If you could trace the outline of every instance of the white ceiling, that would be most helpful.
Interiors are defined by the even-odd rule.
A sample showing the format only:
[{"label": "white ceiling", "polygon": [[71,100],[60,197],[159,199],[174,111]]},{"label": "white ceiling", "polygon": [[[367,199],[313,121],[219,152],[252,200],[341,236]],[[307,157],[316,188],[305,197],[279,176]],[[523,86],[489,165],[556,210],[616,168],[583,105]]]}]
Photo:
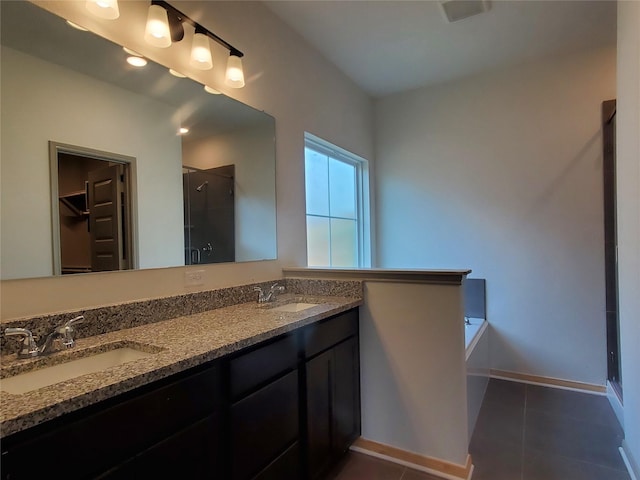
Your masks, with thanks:
[{"label": "white ceiling", "polygon": [[415,1],[373,1],[369,0],[335,1],[300,0],[296,1],[266,1],[266,5],[363,89],[376,97],[466,76],[485,70],[507,66],[550,55],[560,55],[604,45],[616,45],[616,0],[597,1],[507,0],[489,2],[491,7],[488,12],[452,23],[446,21],[438,1],[427,0]]}]

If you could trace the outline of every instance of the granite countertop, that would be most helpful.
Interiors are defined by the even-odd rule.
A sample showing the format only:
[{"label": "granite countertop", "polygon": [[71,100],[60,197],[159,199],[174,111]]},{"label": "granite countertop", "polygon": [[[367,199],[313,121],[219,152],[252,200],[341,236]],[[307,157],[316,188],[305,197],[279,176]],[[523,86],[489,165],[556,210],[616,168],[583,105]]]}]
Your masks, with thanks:
[{"label": "granite countertop", "polygon": [[[15,355],[4,356],[0,373],[1,378],[32,370],[43,364],[50,365],[123,346],[128,346],[152,353],[152,355],[99,372],[86,375],[18,395],[0,391],[0,437],[4,437],[57,417],[206,362],[363,304],[361,298],[350,297],[298,295],[287,294],[279,297],[277,302],[264,305],[245,303],[79,339],[73,349],[34,359],[17,360]],[[314,303],[318,305],[299,312],[274,312],[273,307],[292,302]]]}]

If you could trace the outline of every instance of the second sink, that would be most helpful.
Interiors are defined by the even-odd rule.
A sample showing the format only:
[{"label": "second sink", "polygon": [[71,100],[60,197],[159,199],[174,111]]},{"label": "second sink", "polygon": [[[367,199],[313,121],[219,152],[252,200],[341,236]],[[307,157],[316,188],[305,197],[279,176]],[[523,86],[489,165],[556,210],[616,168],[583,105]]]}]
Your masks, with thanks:
[{"label": "second sink", "polygon": [[272,308],[273,311],[286,312],[298,312],[317,306],[318,304],[298,302],[296,303],[290,303],[280,306]]}]

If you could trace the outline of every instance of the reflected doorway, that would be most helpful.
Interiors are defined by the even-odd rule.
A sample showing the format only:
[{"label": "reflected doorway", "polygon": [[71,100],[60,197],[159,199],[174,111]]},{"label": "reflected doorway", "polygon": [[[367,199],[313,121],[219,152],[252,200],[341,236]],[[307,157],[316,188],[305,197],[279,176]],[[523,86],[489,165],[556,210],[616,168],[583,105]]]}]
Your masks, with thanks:
[{"label": "reflected doorway", "polygon": [[81,147],[50,142],[50,155],[51,173],[54,274],[59,275],[105,271],[125,270],[134,268],[131,192],[132,166],[134,159],[117,154],[97,151]]},{"label": "reflected doorway", "polygon": [[231,262],[235,262],[235,189],[234,185],[235,171],[235,165],[228,165],[204,170],[183,166],[184,224],[185,250],[185,265],[205,264]]}]

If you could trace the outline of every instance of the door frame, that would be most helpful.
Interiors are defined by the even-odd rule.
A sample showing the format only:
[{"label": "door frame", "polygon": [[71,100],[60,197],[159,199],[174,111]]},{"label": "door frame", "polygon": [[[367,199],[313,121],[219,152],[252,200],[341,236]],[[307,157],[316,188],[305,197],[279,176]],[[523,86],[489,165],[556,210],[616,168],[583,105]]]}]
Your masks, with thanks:
[{"label": "door frame", "polygon": [[616,152],[615,148],[616,128],[615,120],[616,114],[616,99],[602,102],[603,163],[603,191],[605,282],[607,357],[607,377],[616,395],[622,400],[622,394],[619,329],[618,294],[617,240],[616,175]]},{"label": "door frame", "polygon": [[98,160],[126,165],[129,169],[125,169],[124,190],[128,200],[125,213],[129,227],[125,240],[130,254],[130,269],[139,269],[138,234],[137,227],[138,223],[137,204],[137,171],[136,158],[130,156],[49,140],[50,181],[51,193],[51,216],[53,275],[58,276],[62,274],[60,230],[58,173],[58,154],[63,153],[86,157]]}]

